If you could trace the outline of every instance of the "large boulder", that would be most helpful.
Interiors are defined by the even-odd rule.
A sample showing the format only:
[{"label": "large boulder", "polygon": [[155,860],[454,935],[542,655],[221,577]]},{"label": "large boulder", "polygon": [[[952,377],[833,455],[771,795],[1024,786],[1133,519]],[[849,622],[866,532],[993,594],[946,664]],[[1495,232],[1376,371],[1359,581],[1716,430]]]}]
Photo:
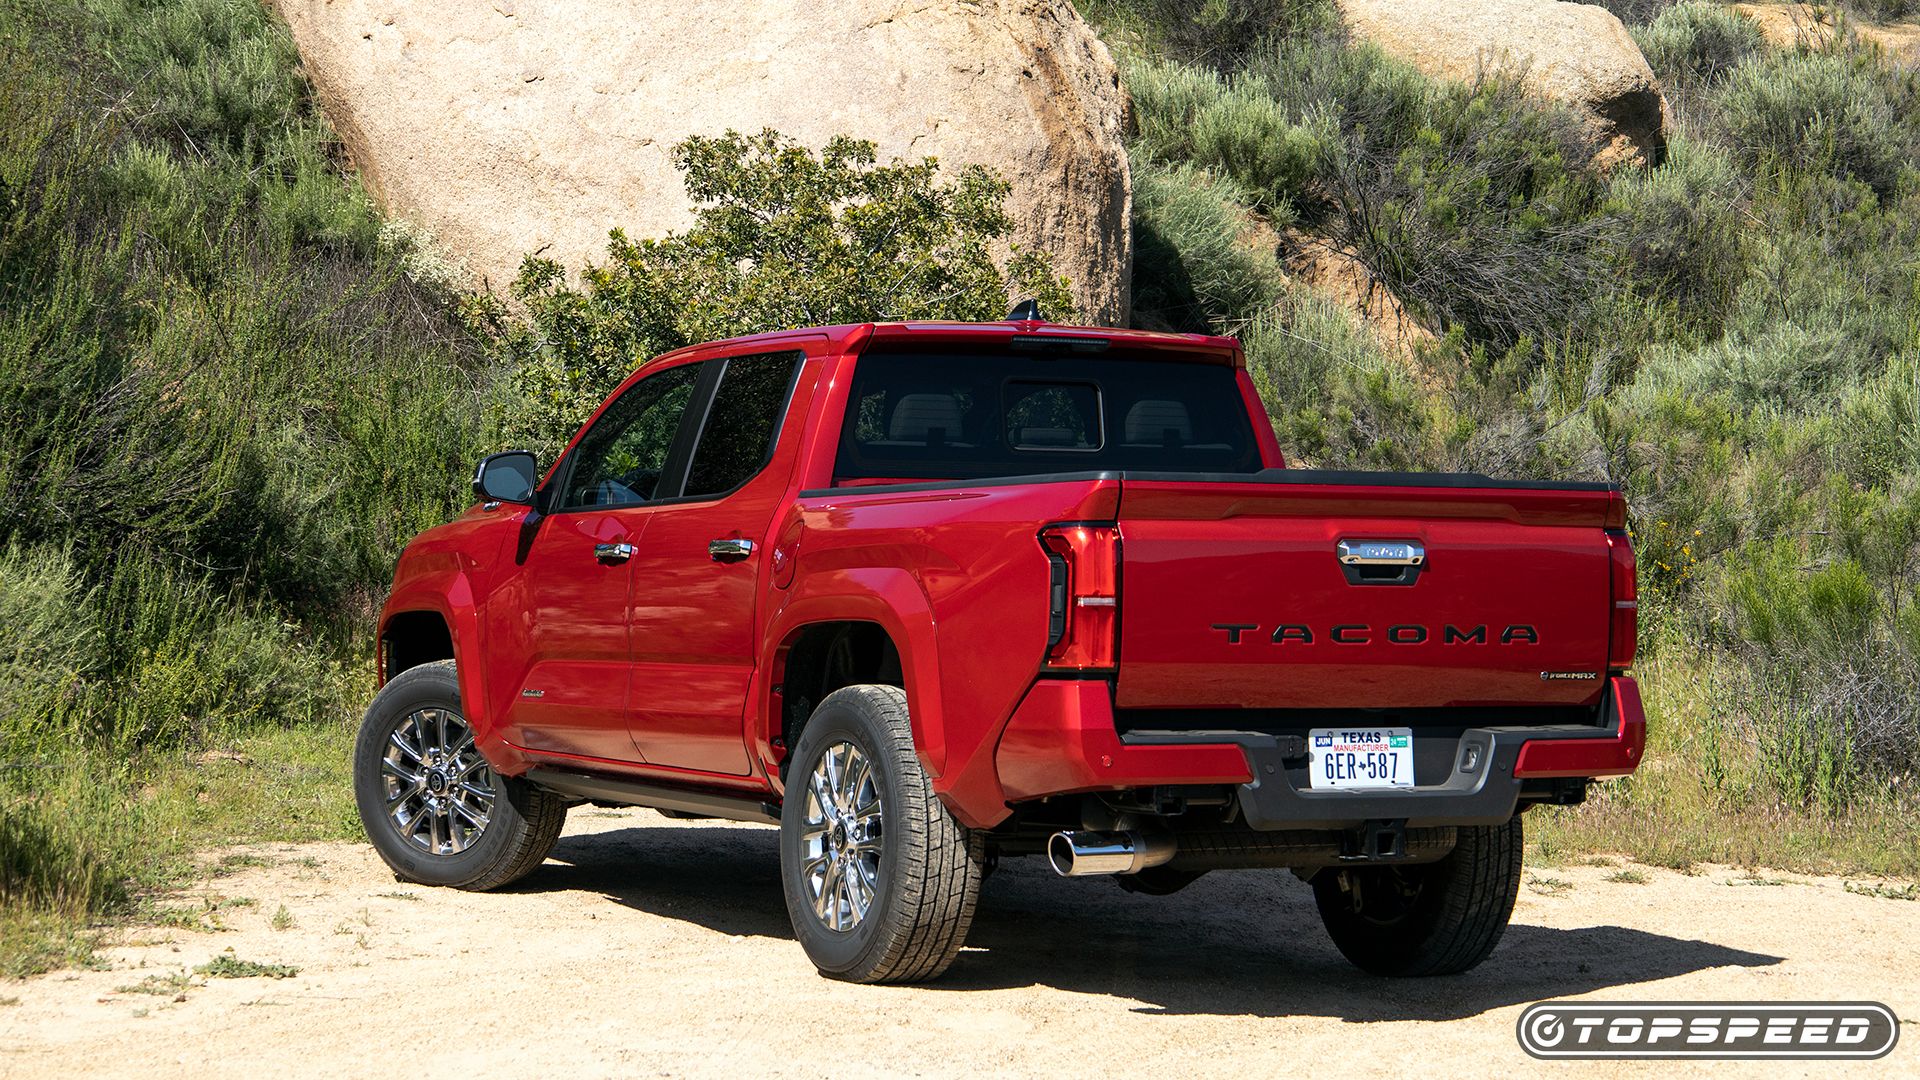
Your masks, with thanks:
[{"label": "large boulder", "polygon": [[1122,136],[1125,102],[1112,56],[1066,0],[820,0],[802,5],[779,0],[594,0],[277,0],[320,99],[369,190],[392,211],[429,231],[443,248],[497,290],[513,278],[524,254],[538,249],[572,267],[603,256],[609,228],[620,226],[639,239],[688,226],[692,213],[669,149],[687,135],[774,128],[816,149],[837,133],[873,140],[884,158],[937,156],[945,167],[982,163],[1010,180],[1014,242],[1047,251],[1074,284],[1083,317],[1123,326],[1128,303],[1130,187]]},{"label": "large boulder", "polygon": [[1339,11],[1349,31],[1434,77],[1471,80],[1484,71],[1504,67],[1525,71],[1530,87],[1544,96],[1567,103],[1584,115],[1593,135],[1603,144],[1596,160],[1603,167],[1623,162],[1657,164],[1664,156],[1669,113],[1656,78],[1621,21],[1604,8],[1590,4],[1534,0],[1339,0]]}]

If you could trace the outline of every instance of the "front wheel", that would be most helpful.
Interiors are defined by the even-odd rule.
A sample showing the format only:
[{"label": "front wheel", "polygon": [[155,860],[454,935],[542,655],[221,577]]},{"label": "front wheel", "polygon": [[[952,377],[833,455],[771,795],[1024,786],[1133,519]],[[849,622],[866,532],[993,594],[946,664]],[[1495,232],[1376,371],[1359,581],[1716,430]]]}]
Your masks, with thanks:
[{"label": "front wheel", "polygon": [[412,667],[391,679],[368,708],[357,739],[353,763],[357,807],[372,846],[400,880],[481,891],[502,887],[524,876],[540,864],[555,845],[565,820],[566,805],[559,797],[517,779],[498,776],[478,752],[473,731],[463,715],[454,663],[444,661]]},{"label": "front wheel", "polygon": [[1459,827],[1453,852],[1437,862],[1402,867],[1388,866],[1323,870],[1311,880],[1324,925],[1338,948],[1353,964],[1378,975],[1421,976],[1461,973],[1482,963],[1497,944],[1510,920],[1522,873],[1523,837],[1521,820],[1517,816],[1501,826]]},{"label": "front wheel", "polygon": [[780,842],[783,890],[797,939],[822,975],[860,983],[899,983],[929,980],[943,973],[957,956],[971,923],[984,867],[984,839],[956,822],[934,793],[914,751],[904,693],[894,686],[862,685],[837,690],[821,703],[803,729],[791,763],[782,813]]}]

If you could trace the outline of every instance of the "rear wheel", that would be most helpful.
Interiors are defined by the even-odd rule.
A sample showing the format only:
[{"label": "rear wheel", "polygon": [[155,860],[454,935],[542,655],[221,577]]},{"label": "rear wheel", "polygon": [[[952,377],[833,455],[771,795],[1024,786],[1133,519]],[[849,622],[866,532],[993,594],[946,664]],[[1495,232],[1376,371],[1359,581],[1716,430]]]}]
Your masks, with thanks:
[{"label": "rear wheel", "polygon": [[1497,944],[1510,919],[1522,872],[1523,837],[1521,820],[1517,816],[1504,825],[1459,828],[1453,852],[1437,862],[1407,866],[1381,866],[1321,871],[1312,881],[1321,916],[1336,946],[1352,963],[1374,974],[1397,976],[1443,975],[1467,971],[1482,962]]},{"label": "rear wheel", "polygon": [[367,710],[355,747],[354,770],[357,807],[373,847],[401,880],[481,891],[501,887],[532,872],[552,849],[564,824],[566,805],[559,797],[516,779],[497,776],[477,750],[474,733],[463,715],[453,662],[445,661],[413,667],[390,680]]},{"label": "rear wheel", "polygon": [[783,889],[797,939],[822,975],[862,983],[924,981],[942,974],[957,956],[971,922],[984,868],[984,839],[957,823],[935,795],[914,751],[904,692],[891,686],[861,685],[837,690],[821,703],[803,729],[791,763],[783,808],[780,839]]}]

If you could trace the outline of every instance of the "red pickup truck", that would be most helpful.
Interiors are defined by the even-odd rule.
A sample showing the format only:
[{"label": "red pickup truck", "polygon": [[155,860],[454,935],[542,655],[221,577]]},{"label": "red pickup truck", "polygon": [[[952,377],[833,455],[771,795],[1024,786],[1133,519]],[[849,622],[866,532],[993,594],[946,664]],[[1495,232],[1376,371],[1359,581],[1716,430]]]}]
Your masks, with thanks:
[{"label": "red pickup truck", "polygon": [[544,475],[524,451],[489,456],[475,474],[476,506],[407,546],[378,626],[381,686],[355,746],[356,799],[372,843],[403,880],[473,889],[498,888],[533,870],[552,849],[569,806],[585,802],[779,824],[782,883],[796,936],[820,972],[848,980],[900,983],[939,976],[960,950],[983,878],[1002,856],[1040,855],[1065,877],[1108,875],[1135,892],[1171,893],[1212,869],[1287,868],[1310,882],[1333,941],[1358,966],[1387,975],[1461,972],[1489,954],[1509,919],[1522,866],[1521,811],[1581,801],[1592,779],[1635,770],[1646,730],[1635,682],[1635,571],[1621,495],[1609,485],[1499,481],[1480,476],[1287,469],[1234,339],[1069,327],[1022,319],[998,324],[872,324],[776,333],[686,348],[650,361],[612,395]]}]

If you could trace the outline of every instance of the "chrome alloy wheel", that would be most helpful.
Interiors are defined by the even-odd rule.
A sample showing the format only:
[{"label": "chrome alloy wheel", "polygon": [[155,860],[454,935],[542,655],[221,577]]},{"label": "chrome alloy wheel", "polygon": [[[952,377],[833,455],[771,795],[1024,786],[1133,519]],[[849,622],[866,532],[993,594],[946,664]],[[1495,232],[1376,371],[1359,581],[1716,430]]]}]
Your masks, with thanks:
[{"label": "chrome alloy wheel", "polygon": [[389,735],[381,764],[387,822],[412,846],[433,855],[459,855],[478,841],[488,824],[496,796],[492,773],[476,748],[473,731],[459,714],[443,708],[424,708],[406,715]]},{"label": "chrome alloy wheel", "polygon": [[878,891],[882,838],[882,804],[878,782],[868,758],[852,742],[842,741],[827,747],[812,773],[806,788],[801,871],[815,916],[829,929],[840,933],[854,930],[866,917]]}]

